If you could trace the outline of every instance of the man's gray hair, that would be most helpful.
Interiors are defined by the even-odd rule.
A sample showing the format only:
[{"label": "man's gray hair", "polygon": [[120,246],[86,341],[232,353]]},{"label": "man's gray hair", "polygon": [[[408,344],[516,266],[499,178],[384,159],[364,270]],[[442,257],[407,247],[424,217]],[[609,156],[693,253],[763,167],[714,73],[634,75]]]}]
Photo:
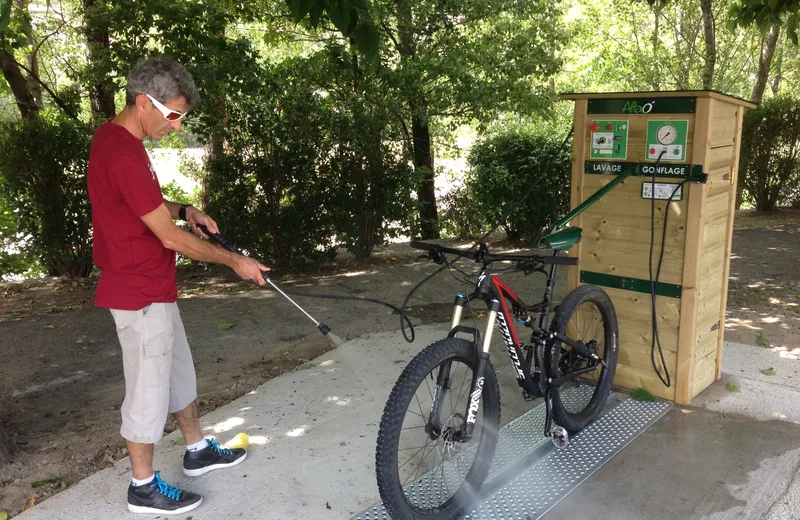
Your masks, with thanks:
[{"label": "man's gray hair", "polygon": [[162,57],[138,60],[128,75],[126,90],[126,105],[131,106],[135,104],[137,94],[148,94],[159,101],[165,103],[175,98],[183,96],[190,108],[197,106],[201,100],[192,77],[182,65],[173,59]]}]

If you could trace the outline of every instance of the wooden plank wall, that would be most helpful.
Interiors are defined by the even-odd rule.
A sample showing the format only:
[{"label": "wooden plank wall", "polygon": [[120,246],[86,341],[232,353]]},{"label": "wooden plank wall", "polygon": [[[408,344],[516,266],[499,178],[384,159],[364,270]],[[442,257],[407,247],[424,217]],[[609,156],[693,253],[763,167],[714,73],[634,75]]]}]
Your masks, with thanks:
[{"label": "wooden plank wall", "polygon": [[[578,248],[570,252],[581,259],[580,264],[569,279],[570,290],[578,285],[578,271],[583,270],[646,280],[650,277],[648,268],[651,233],[651,203],[641,197],[643,183],[652,181],[646,177],[630,177],[586,210],[574,225],[583,229],[582,240]],[[615,305],[620,329],[620,348],[615,384],[628,389],[645,388],[657,397],[674,400],[674,387],[667,388],[661,383],[653,367],[651,357],[652,331],[650,294],[604,287]],[[613,180],[613,176],[584,174],[584,162],[588,157],[591,120],[612,120],[625,119],[629,121],[628,161],[643,162],[646,155],[646,127],[649,117],[645,115],[578,115],[580,101],[576,101],[576,143],[573,160],[573,186],[571,203],[574,207]],[[665,247],[660,282],[682,284],[686,233],[687,191],[685,186],[683,200],[670,203]],[[658,296],[657,301],[660,337],[667,368],[673,377],[677,369],[678,333],[681,311],[681,299]],[[666,201],[655,201],[655,230],[654,269],[661,247]],[[674,120],[688,120],[687,157],[691,157],[694,138],[694,115],[659,115],[657,119]],[[673,179],[656,177],[657,182],[680,182]]]},{"label": "wooden plank wall", "polygon": [[[572,172],[571,207],[575,207],[612,180],[613,176],[584,174],[584,161],[589,158],[591,120],[629,120],[628,162],[644,162],[647,119],[688,120],[687,162],[702,166],[709,179],[707,184],[685,184],[683,201],[670,203],[664,258],[660,282],[682,285],[682,298],[658,297],[658,325],[667,367],[672,377],[672,387],[666,388],[654,371],[651,360],[651,310],[649,294],[605,287],[616,308],[620,330],[620,351],[615,384],[628,389],[645,388],[654,395],[685,404],[719,377],[723,342],[737,172],[744,105],[713,93],[698,97],[695,115],[654,115],[587,114],[588,99],[575,98],[575,132]],[[569,252],[580,259],[580,266],[569,268],[568,285],[570,291],[578,286],[581,270],[647,280],[650,239],[650,202],[641,198],[641,187],[650,178],[630,177],[574,220],[572,226],[583,228],[582,241]],[[655,254],[660,250],[666,203],[657,200]],[[657,182],[676,182],[675,179],[657,178]]]},{"label": "wooden plank wall", "polygon": [[718,360],[721,354],[723,340],[733,218],[733,206],[735,202],[735,181],[734,168],[738,158],[737,142],[741,127],[740,122],[743,108],[720,100],[712,100],[710,131],[708,140],[709,150],[705,171],[709,173],[709,182],[706,187],[705,216],[702,233],[700,264],[700,280],[696,312],[697,316],[695,333],[694,372],[688,397],[693,398],[718,378]]}]

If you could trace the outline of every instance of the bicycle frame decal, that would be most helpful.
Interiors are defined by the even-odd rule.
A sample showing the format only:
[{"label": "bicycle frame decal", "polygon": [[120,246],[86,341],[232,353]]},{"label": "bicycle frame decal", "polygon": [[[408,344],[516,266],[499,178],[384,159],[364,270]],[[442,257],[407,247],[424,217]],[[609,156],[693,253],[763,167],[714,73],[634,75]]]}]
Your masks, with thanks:
[{"label": "bicycle frame decal", "polygon": [[476,420],[477,413],[479,406],[484,384],[484,376],[477,379],[475,386],[475,390],[472,392],[468,412],[467,419],[467,423],[471,424],[475,424]]},{"label": "bicycle frame decal", "polygon": [[514,328],[509,323],[510,315],[507,303],[506,298],[518,303],[516,295],[496,275],[492,275],[491,279],[499,296],[498,298],[501,304],[501,309],[497,317],[501,333],[505,343],[508,354],[515,370],[517,379],[524,382],[526,378],[522,368],[518,337]]},{"label": "bicycle frame decal", "polygon": [[521,362],[514,346],[515,345],[511,337],[509,330],[510,329],[503,312],[497,314],[497,318],[501,333],[505,342],[507,351],[512,361],[518,379],[523,380],[525,379],[524,371],[522,369]]}]

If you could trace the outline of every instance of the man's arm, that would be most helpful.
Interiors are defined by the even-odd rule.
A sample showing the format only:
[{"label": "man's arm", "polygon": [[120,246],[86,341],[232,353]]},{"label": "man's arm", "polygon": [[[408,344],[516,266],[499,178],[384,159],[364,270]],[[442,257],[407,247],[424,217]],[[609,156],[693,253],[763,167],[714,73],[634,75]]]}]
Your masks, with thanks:
[{"label": "man's arm", "polygon": [[168,210],[170,215],[173,220],[179,220],[179,211],[182,204],[170,201],[164,198],[164,203]]},{"label": "man's arm", "polygon": [[[189,222],[194,234],[202,238],[208,238],[198,227],[199,223],[205,225],[211,233],[219,233],[218,226],[214,220],[200,210],[190,205],[185,210],[186,221]],[[173,220],[180,219],[180,209],[182,204],[170,201],[164,199],[164,204],[167,208]]]},{"label": "man's arm", "polygon": [[209,262],[225,265],[232,268],[242,279],[256,281],[260,286],[266,283],[261,273],[270,269],[266,266],[250,258],[234,254],[207,242],[177,227],[174,223],[166,202],[151,212],[141,217],[143,221],[152,232],[157,236],[164,246],[194,260]]}]

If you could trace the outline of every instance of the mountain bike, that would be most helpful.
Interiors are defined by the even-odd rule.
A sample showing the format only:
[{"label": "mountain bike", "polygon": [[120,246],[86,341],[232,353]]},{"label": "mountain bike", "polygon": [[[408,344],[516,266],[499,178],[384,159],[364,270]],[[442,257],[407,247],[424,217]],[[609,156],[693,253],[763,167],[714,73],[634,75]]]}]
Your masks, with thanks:
[{"label": "mountain bike", "polygon": [[[524,400],[543,398],[546,406],[544,432],[560,448],[568,444],[569,436],[581,430],[599,416],[609,395],[616,368],[618,344],[617,317],[610,298],[599,286],[583,285],[570,292],[553,311],[554,317],[549,325],[557,265],[578,265],[578,259],[559,255],[558,245],[566,249],[580,239],[579,228],[568,228],[548,237],[554,248],[552,255],[512,255],[491,253],[485,243],[479,243],[477,250],[465,251],[422,242],[411,242],[412,247],[425,251],[434,262],[453,267],[446,255],[453,255],[482,264],[473,293],[456,295],[450,330],[446,338],[433,343],[416,355],[403,371],[392,390],[381,419],[376,452],[376,471],[381,499],[391,518],[444,520],[457,517],[471,506],[490,468],[498,439],[500,420],[500,400],[498,380],[489,355],[493,331],[497,324]],[[499,262],[510,262],[526,275],[539,272],[548,276],[542,301],[528,306],[500,278]],[[460,324],[465,306],[474,313],[472,301],[481,300],[488,306],[485,330]],[[533,330],[530,341],[522,345],[513,326],[514,320]]]}]

